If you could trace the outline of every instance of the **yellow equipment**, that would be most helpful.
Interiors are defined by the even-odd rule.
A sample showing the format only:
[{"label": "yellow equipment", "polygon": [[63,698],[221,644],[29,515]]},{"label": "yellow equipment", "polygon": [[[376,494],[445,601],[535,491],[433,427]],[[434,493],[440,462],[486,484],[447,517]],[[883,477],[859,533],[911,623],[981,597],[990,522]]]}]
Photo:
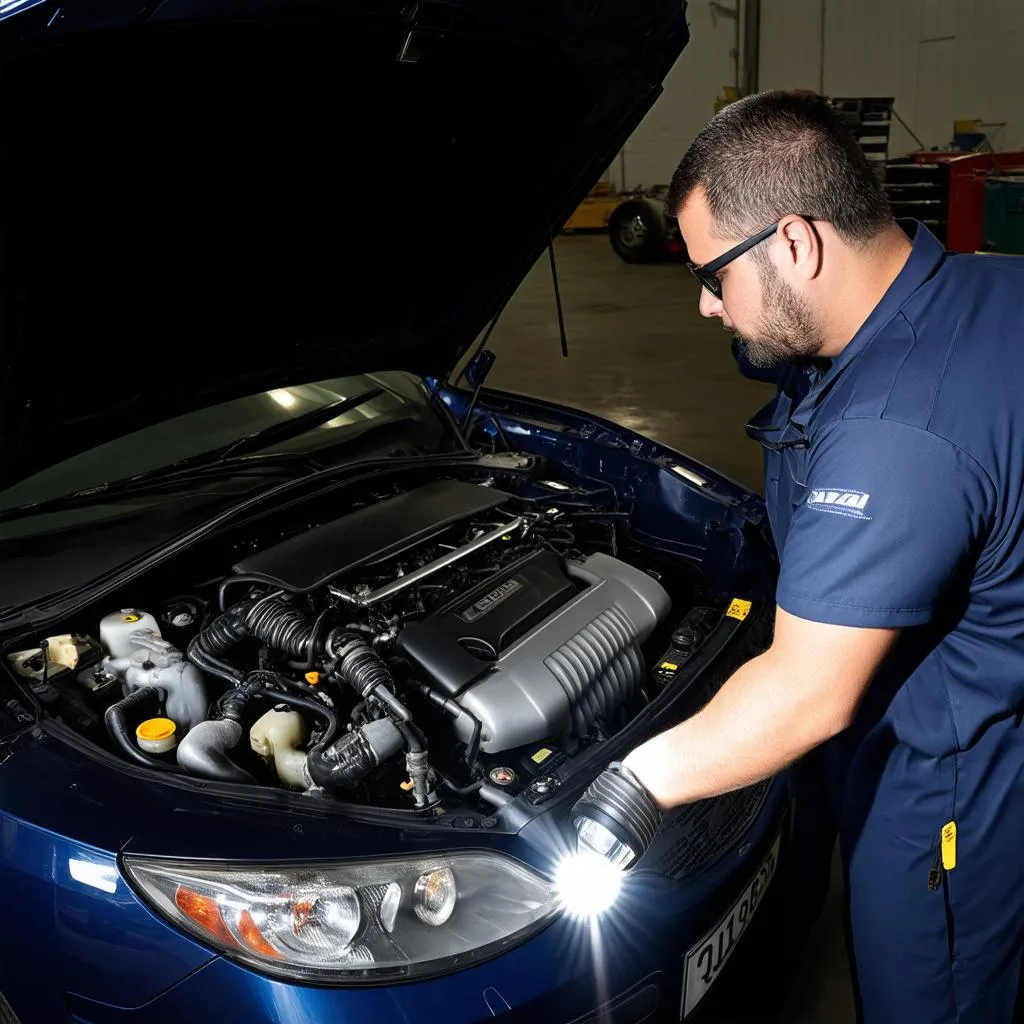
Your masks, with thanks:
[{"label": "yellow equipment", "polygon": [[563,231],[592,230],[606,229],[612,212],[621,202],[621,198],[608,181],[602,179],[593,187],[588,195],[577,208],[563,227]]}]

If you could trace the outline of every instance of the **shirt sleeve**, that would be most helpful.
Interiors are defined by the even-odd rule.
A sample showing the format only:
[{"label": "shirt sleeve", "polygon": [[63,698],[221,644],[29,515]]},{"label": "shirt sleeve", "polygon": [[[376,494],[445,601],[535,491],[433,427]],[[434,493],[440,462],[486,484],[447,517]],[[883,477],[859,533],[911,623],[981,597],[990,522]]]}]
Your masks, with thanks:
[{"label": "shirt sleeve", "polygon": [[988,477],[975,460],[951,443],[920,428],[882,419],[839,420],[829,425],[810,450],[805,490],[800,488],[782,552],[776,603],[792,615],[816,621],[859,627],[892,628],[919,625],[930,621],[945,597],[977,555],[986,533],[992,488]]}]

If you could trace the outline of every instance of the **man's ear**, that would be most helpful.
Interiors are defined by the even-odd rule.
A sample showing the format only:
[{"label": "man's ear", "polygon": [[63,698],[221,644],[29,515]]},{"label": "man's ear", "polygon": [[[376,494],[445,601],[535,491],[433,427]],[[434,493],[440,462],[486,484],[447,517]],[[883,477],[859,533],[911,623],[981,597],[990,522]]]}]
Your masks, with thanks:
[{"label": "man's ear", "polygon": [[820,241],[812,226],[805,218],[790,214],[779,222],[778,234],[785,243],[785,247],[778,247],[783,261],[789,270],[806,280],[811,280],[819,274],[821,269],[821,250]]}]

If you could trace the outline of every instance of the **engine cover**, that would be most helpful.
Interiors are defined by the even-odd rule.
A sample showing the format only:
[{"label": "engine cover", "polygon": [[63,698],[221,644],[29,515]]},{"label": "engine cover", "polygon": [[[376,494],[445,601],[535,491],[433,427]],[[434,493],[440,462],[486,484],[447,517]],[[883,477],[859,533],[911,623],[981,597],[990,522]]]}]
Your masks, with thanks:
[{"label": "engine cover", "polygon": [[[540,550],[499,573],[419,623],[407,627],[398,638],[398,649],[421,669],[434,686],[446,693],[482,721],[481,751],[495,753],[547,739],[566,739],[587,734],[596,719],[622,705],[635,691],[646,671],[639,647],[670,609],[670,597],[657,581],[645,573],[608,555],[598,553],[563,569],[557,555]],[[455,725],[463,742],[470,740],[470,722],[460,718]]]}]

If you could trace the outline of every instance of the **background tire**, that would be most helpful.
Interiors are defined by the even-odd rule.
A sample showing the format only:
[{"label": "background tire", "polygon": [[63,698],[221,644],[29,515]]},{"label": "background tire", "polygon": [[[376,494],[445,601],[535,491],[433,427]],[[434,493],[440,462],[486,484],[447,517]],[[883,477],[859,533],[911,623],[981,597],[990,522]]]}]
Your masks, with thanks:
[{"label": "background tire", "polygon": [[652,205],[642,200],[627,200],[614,209],[610,216],[608,224],[609,238],[613,249],[624,262],[635,264],[656,262],[665,257],[666,232],[663,214]]}]

